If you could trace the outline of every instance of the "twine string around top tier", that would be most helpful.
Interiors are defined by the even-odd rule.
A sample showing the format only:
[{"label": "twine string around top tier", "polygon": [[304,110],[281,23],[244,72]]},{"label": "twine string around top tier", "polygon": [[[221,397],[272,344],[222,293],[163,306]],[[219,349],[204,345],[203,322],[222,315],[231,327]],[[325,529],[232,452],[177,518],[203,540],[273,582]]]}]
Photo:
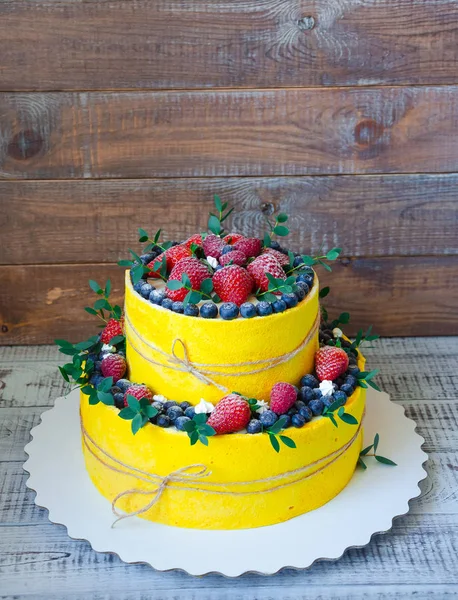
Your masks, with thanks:
[{"label": "twine string around top tier", "polygon": [[[189,357],[188,350],[181,338],[175,338],[172,343],[171,355],[164,351],[151,342],[143,339],[130,320],[127,311],[125,317],[125,322],[136,338],[152,350],[165,358],[169,364],[157,361],[147,355],[129,338],[129,344],[142,358],[151,364],[181,372],[188,372],[203,383],[214,386],[224,393],[231,391],[227,387],[217,382],[209,376],[228,377],[237,377],[255,374],[269,370],[291,360],[304,349],[314,336],[319,326],[320,318],[318,314],[310,330],[300,344],[290,352],[274,357],[237,363],[223,364],[194,363]],[[222,372],[214,369],[250,367],[254,367],[253,369],[232,373]],[[178,356],[176,350],[179,345],[183,351],[183,357]]]},{"label": "twine string around top tier", "polygon": [[[353,436],[341,447],[325,456],[299,468],[269,477],[255,480],[223,483],[206,481],[203,488],[200,484],[202,480],[212,474],[206,465],[198,463],[189,465],[179,468],[164,476],[148,472],[129,465],[111,455],[95,442],[86,429],[80,415],[82,438],[84,444],[91,455],[108,469],[146,483],[151,487],[147,489],[130,488],[117,494],[112,501],[112,512],[117,518],[112,524],[112,528],[121,520],[144,514],[150,510],[161,498],[165,490],[173,490],[220,495],[243,496],[271,493],[278,490],[301,482],[321,472],[337,461],[352,445],[358,437],[362,426],[362,418]],[[139,508],[128,513],[120,513],[117,509],[120,499],[137,495],[138,493],[152,498]],[[270,484],[271,482],[272,486],[252,491],[248,491],[236,489],[226,489],[230,487]],[[313,467],[319,467],[311,472]],[[291,481],[284,481],[293,477]]]}]

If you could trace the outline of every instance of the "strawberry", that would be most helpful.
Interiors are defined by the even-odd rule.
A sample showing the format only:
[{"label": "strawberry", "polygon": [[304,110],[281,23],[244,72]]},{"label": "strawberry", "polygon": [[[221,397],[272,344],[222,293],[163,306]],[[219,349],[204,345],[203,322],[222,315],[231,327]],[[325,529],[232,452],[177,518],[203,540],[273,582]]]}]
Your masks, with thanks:
[{"label": "strawberry", "polygon": [[245,428],[249,421],[251,416],[251,411],[247,400],[237,394],[232,393],[222,398],[216,405],[207,422],[218,434],[232,433]]},{"label": "strawberry", "polygon": [[219,263],[224,266],[230,263],[235,264],[242,266],[246,264],[247,260],[246,256],[243,252],[236,250],[227,253],[223,255],[219,258]]},{"label": "strawberry", "polygon": [[333,381],[347,370],[349,363],[349,359],[347,353],[341,348],[327,345],[321,347],[315,354],[315,368],[317,376],[321,381],[328,380]]},{"label": "strawberry", "polygon": [[269,281],[266,275],[267,272],[276,278],[286,280],[286,275],[278,260],[269,254],[263,254],[255,259],[253,262],[248,265],[247,270],[253,278],[257,287],[263,292],[268,290]]},{"label": "strawberry", "polygon": [[224,243],[227,245],[231,245],[235,244],[235,243],[240,240],[245,238],[242,234],[235,233],[231,233],[226,235],[223,239]]},{"label": "strawberry", "polygon": [[270,406],[271,410],[280,415],[285,414],[293,406],[297,399],[297,389],[292,384],[280,382],[274,385],[271,391],[270,398]]},{"label": "strawberry", "polygon": [[258,238],[245,238],[241,239],[234,244],[234,249],[239,250],[244,253],[248,257],[254,257],[258,256],[261,252],[262,244],[261,240]]},{"label": "strawberry", "polygon": [[127,397],[129,394],[135,398],[139,401],[144,398],[153,401],[153,395],[146,385],[142,384],[133,384],[129,387],[128,387],[124,395],[124,404],[126,408],[128,406]]},{"label": "strawberry", "polygon": [[123,328],[123,318],[119,321],[113,318],[110,318],[107,323],[101,334],[101,339],[102,343],[107,344],[111,341],[111,339],[115,337],[120,335],[124,335]]},{"label": "strawberry", "polygon": [[197,234],[193,235],[184,242],[184,244],[187,248],[191,248],[191,245],[194,244],[201,246],[202,246],[202,238],[201,234]]},{"label": "strawberry", "polygon": [[104,377],[113,377],[113,381],[115,382],[122,378],[126,371],[126,361],[121,355],[117,354],[108,354],[103,359],[101,365],[101,372]]},{"label": "strawberry", "polygon": [[246,269],[238,265],[231,265],[222,268],[213,275],[213,287],[216,294],[221,298],[223,302],[233,302],[239,306],[246,301],[253,288],[253,281]]},{"label": "strawberry", "polygon": [[206,236],[203,242],[203,247],[206,257],[211,256],[217,259],[221,256],[222,252],[222,248],[223,248],[225,244],[223,240],[218,236],[214,234],[210,234]]},{"label": "strawberry", "polygon": [[270,255],[277,259],[278,262],[283,266],[288,266],[289,264],[289,257],[281,252],[277,250],[273,249],[269,247],[270,248],[264,248],[261,254],[265,254]]},{"label": "strawberry", "polygon": [[165,253],[167,267],[167,271],[170,272],[173,268],[181,259],[192,256],[192,252],[184,243],[179,245],[170,247],[147,265],[151,270],[147,277],[159,278],[158,272],[153,269],[155,262],[161,262]]},{"label": "strawberry", "polygon": [[[173,268],[168,279],[169,282],[173,280],[181,281],[183,273],[187,274],[191,283],[192,289],[199,290],[203,280],[211,277],[209,269],[200,261],[194,257],[188,257],[180,260]],[[169,289],[167,284],[166,289],[167,296],[174,301],[183,301],[189,290],[183,287],[177,290],[173,290]]]}]

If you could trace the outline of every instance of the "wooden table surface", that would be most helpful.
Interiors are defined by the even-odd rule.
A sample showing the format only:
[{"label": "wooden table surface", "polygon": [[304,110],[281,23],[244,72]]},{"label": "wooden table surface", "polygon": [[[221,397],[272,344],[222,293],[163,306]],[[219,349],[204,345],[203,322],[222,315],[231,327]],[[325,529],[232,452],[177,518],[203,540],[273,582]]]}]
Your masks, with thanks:
[{"label": "wooden table surface", "polygon": [[394,401],[403,405],[408,416],[417,422],[419,431],[426,441],[424,447],[429,456],[427,466],[428,478],[421,483],[422,496],[410,502],[410,513],[396,520],[390,533],[375,536],[366,548],[351,549],[337,562],[320,561],[304,572],[286,568],[274,576],[248,574],[233,580],[215,575],[192,577],[178,571],[160,573],[143,564],[125,565],[116,555],[95,553],[87,542],[70,540],[64,527],[49,523],[47,511],[34,505],[34,493],[25,487],[27,477],[22,468],[25,458],[24,447],[30,439],[29,430],[38,423],[42,412],[52,405],[55,398],[64,393],[64,384],[55,368],[62,360],[53,346],[0,348],[0,599],[39,598],[45,600],[130,599],[153,599],[176,600],[202,598],[209,600],[285,599],[313,598],[344,600],[395,598],[458,598],[458,338],[397,338],[381,340],[368,354],[370,367],[381,369],[380,384]]}]

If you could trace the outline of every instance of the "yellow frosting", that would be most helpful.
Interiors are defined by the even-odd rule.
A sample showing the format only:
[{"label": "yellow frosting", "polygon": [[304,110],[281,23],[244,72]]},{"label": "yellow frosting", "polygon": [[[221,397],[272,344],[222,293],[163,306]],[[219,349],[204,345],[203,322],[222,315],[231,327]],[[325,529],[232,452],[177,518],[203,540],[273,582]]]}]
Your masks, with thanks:
[{"label": "yellow frosting", "polygon": [[[314,355],[318,346],[317,320],[319,309],[318,291],[319,287],[317,278],[308,296],[294,308],[266,317],[255,317],[251,319],[238,318],[232,321],[188,317],[152,304],[141,297],[133,289],[128,271],[126,273],[125,324],[127,343],[127,356],[130,380],[144,383],[155,392],[171,399],[197,404],[202,399],[215,403],[224,395],[224,391],[213,385],[205,383],[189,372],[164,367],[170,365],[180,369],[184,367],[168,361],[175,340],[180,340],[186,348],[190,362],[201,365],[199,371],[216,371],[208,376],[228,391],[236,391],[244,395],[268,400],[271,389],[275,383],[281,381],[297,384],[302,374],[313,371]],[[241,366],[229,366],[276,358],[294,351],[299,347],[312,329],[312,334],[309,341],[294,357],[265,371],[266,362]],[[177,357],[184,358],[183,347],[178,341],[175,346]],[[252,373],[253,369],[261,372]]]}]

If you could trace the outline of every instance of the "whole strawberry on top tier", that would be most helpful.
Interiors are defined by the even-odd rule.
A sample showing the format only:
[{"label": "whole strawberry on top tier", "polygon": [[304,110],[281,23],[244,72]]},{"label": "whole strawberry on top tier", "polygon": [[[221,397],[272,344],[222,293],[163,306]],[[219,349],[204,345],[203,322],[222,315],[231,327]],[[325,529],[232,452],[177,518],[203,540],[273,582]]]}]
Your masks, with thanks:
[{"label": "whole strawberry on top tier", "polygon": [[148,273],[148,277],[156,278],[160,278],[159,272],[159,268],[154,269],[154,265],[162,261],[162,260],[165,255],[166,259],[167,271],[170,272],[177,263],[184,258],[191,257],[192,253],[191,249],[185,244],[179,244],[171,247],[166,250],[156,258],[146,265],[152,270]]},{"label": "whole strawberry on top tier", "polygon": [[253,278],[257,288],[264,292],[268,290],[269,282],[266,273],[270,274],[277,279],[286,279],[286,274],[282,267],[275,257],[268,254],[264,254],[259,256],[252,262],[248,265],[247,270]]},{"label": "whole strawberry on top tier", "polygon": [[213,289],[223,302],[233,302],[239,307],[246,301],[253,288],[253,280],[247,270],[238,265],[231,265],[222,268],[213,275]]},{"label": "whole strawberry on top tier", "polygon": [[[210,269],[205,264],[195,257],[182,258],[173,268],[168,279],[169,282],[174,280],[181,281],[184,273],[188,276],[193,289],[199,290],[202,282],[211,276]],[[188,289],[184,287],[176,290],[172,290],[167,286],[166,288],[168,297],[174,301],[183,301],[188,292]]]}]

